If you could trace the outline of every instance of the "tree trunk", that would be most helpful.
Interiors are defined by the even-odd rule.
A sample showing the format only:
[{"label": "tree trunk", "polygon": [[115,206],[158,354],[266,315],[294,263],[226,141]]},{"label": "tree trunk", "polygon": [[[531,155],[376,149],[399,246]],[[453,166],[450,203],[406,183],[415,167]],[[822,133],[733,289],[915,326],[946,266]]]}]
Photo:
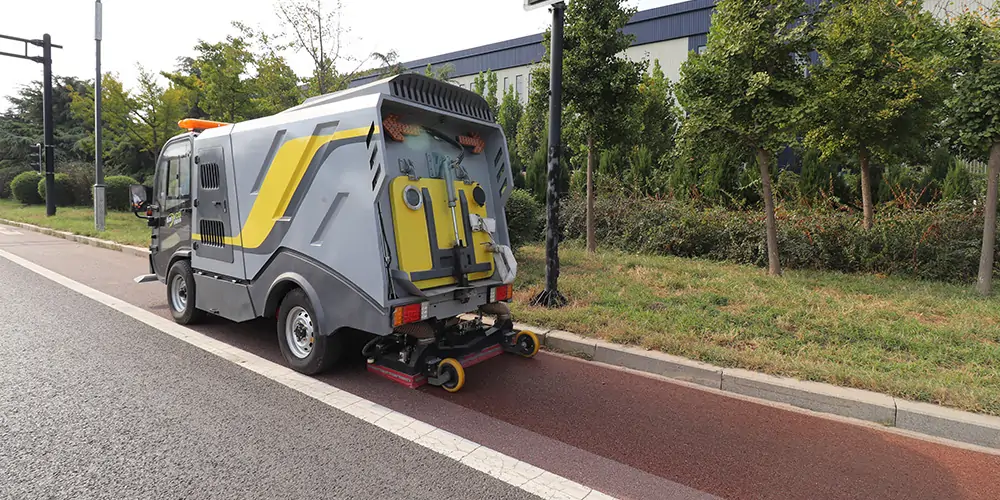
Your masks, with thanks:
[{"label": "tree trunk", "polygon": [[769,169],[771,158],[770,153],[759,147],[757,153],[757,159],[760,170],[763,194],[765,205],[767,246],[768,252],[769,270],[769,274],[777,276],[782,274],[779,256],[775,215],[775,211]]},{"label": "tree trunk", "polygon": [[593,186],[594,152],[593,137],[588,134],[587,143],[588,150],[587,155],[587,198],[586,215],[587,237],[587,249],[589,253],[594,253],[596,249],[594,214],[595,195]]},{"label": "tree trunk", "polygon": [[994,143],[990,150],[988,170],[988,187],[985,208],[985,217],[982,246],[977,288],[979,294],[986,295],[991,294],[994,259],[994,253],[996,234],[998,187],[998,175],[1000,175],[1000,143]]},{"label": "tree trunk", "polygon": [[865,148],[861,148],[859,155],[861,170],[861,182],[863,209],[863,227],[867,230],[871,229],[873,225],[873,207],[871,178],[868,152]]}]

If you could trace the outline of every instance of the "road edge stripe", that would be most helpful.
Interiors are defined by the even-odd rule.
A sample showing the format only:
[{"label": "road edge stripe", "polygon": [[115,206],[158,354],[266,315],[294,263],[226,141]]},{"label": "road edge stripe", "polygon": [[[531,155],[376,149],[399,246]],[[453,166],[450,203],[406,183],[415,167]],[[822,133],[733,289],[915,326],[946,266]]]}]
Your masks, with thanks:
[{"label": "road edge stripe", "polygon": [[527,492],[548,499],[589,500],[612,500],[611,496],[542,469],[353,394],[195,331],[122,300],[99,291],[0,248],[0,257],[173,337],[274,381],[398,436]]}]

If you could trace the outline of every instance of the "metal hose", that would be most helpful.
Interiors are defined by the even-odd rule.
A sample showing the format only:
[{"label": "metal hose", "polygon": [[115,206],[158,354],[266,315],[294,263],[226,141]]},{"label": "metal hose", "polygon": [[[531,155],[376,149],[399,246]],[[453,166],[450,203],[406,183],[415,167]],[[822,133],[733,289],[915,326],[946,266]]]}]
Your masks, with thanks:
[{"label": "metal hose", "polygon": [[479,310],[484,314],[496,316],[498,323],[502,323],[512,320],[512,315],[509,306],[503,302],[495,302],[480,306]]}]

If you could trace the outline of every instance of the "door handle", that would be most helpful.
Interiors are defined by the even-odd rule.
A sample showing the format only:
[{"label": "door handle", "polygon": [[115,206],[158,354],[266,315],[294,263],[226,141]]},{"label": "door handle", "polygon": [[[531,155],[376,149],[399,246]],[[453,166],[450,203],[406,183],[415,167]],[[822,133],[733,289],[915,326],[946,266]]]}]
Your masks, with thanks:
[{"label": "door handle", "polygon": [[224,200],[220,201],[213,201],[213,205],[219,207],[221,206],[222,208],[223,213],[228,213],[228,204],[227,200]]}]

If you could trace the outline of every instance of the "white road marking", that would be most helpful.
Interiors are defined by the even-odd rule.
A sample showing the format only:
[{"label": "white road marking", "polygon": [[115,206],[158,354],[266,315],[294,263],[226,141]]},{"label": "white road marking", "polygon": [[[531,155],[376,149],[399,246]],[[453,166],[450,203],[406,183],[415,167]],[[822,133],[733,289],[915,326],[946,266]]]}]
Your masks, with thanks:
[{"label": "white road marking", "polygon": [[16,235],[22,235],[22,233],[18,231],[2,226],[0,226],[0,234],[5,235],[15,236]]},{"label": "white road marking", "polygon": [[604,500],[613,498],[603,493],[486,447],[330,385],[217,340],[78,282],[6,251],[0,249],[0,256],[35,273],[176,338],[218,356],[385,430],[525,491],[549,500]]}]

